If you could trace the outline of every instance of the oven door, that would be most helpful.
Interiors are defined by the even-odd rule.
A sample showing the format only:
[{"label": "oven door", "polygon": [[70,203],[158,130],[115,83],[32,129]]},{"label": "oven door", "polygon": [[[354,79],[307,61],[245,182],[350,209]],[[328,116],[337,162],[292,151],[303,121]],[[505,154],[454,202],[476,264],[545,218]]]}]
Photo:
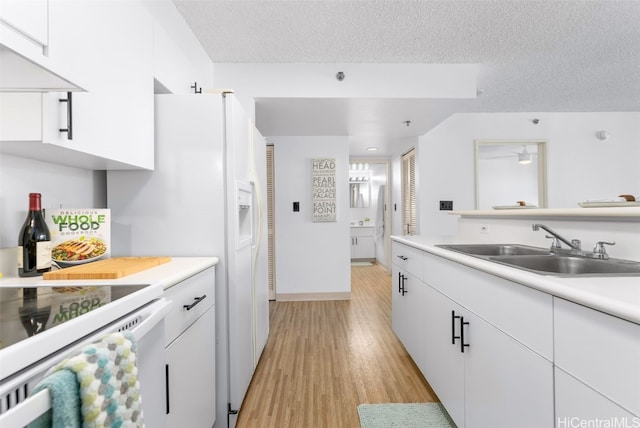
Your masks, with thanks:
[{"label": "oven door", "polygon": [[23,370],[0,385],[0,399],[4,410],[0,417],[0,424],[3,428],[24,427],[49,409],[51,404],[48,390],[44,390],[29,398],[29,393],[43,377],[47,370],[71,354],[88,344],[98,340],[106,334],[122,331],[130,331],[136,340],[137,348],[137,362],[145,425],[152,427],[166,426],[165,403],[166,380],[165,375],[164,332],[164,319],[171,307],[171,301],[161,298],[119,319],[42,361]]}]

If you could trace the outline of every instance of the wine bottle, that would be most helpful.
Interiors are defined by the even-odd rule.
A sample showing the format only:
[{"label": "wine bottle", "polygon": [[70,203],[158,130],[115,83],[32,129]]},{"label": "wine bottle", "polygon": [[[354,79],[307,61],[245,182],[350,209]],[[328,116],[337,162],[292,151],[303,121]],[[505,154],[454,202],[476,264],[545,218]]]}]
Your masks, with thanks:
[{"label": "wine bottle", "polygon": [[29,277],[41,275],[51,270],[51,236],[45,221],[41,208],[41,194],[37,193],[29,193],[29,210],[25,221],[19,234],[18,241],[18,275],[21,277]]}]

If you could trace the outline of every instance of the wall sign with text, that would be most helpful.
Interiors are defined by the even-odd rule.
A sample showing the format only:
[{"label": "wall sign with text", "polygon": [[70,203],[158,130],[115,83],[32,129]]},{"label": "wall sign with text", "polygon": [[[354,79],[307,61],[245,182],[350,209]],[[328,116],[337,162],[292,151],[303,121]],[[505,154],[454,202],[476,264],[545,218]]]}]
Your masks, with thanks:
[{"label": "wall sign with text", "polygon": [[335,171],[336,165],[335,158],[320,158],[318,159],[312,159],[312,187],[313,191],[312,204],[312,222],[336,222],[336,186]]}]

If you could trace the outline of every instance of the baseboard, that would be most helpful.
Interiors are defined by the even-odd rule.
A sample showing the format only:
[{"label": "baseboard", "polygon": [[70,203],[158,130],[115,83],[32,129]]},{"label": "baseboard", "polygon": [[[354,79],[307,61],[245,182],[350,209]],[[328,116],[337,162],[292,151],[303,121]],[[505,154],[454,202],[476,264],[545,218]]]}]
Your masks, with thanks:
[{"label": "baseboard", "polygon": [[313,301],[336,300],[351,300],[351,292],[335,292],[333,293],[276,293],[276,301]]}]

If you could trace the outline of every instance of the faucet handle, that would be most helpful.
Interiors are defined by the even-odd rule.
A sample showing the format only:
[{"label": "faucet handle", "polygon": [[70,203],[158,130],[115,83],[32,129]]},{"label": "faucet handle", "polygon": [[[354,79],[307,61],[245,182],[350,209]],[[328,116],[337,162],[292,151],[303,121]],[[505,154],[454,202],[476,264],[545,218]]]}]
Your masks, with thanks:
[{"label": "faucet handle", "polygon": [[581,240],[577,239],[573,239],[572,238],[571,243],[575,250],[581,250]]},{"label": "faucet handle", "polygon": [[594,246],[593,250],[593,254],[598,258],[608,258],[608,256],[604,245],[615,245],[615,242],[612,242],[598,241]]},{"label": "faucet handle", "polygon": [[561,244],[558,238],[554,236],[546,235],[544,236],[547,238],[552,239],[552,241],[550,249],[553,251],[561,248]]}]

